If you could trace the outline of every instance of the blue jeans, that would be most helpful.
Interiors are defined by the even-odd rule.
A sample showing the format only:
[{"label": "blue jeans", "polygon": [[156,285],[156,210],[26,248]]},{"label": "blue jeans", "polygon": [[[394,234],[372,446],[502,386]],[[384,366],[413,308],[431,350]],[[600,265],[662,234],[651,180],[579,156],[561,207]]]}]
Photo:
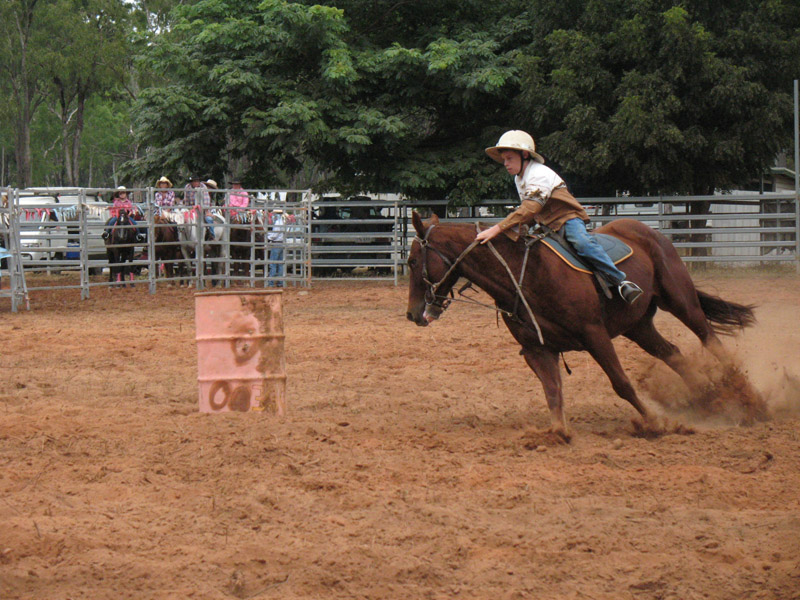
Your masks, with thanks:
[{"label": "blue jeans", "polygon": [[[215,239],[214,231],[213,227],[208,227],[206,236],[210,241]],[[210,215],[206,215],[204,218],[205,223],[209,225],[214,225],[214,220]]]},{"label": "blue jeans", "polygon": [[[284,248],[271,248],[269,252],[269,262],[268,275],[270,279],[284,276],[283,275],[283,264],[282,264],[284,253]],[[283,287],[283,282],[279,282],[269,281],[269,286],[272,287],[274,286]]]},{"label": "blue jeans", "polygon": [[603,275],[611,282],[618,285],[626,279],[626,275],[614,265],[606,252],[593,236],[589,235],[583,221],[577,217],[566,221],[563,227],[564,236],[572,245],[577,253],[583,258],[588,261],[591,267]]}]

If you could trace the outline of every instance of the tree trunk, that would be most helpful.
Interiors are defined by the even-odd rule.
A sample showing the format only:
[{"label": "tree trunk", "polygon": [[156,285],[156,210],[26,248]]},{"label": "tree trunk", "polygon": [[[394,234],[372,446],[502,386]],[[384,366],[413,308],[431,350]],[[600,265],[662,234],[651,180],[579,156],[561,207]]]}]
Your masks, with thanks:
[{"label": "tree trunk", "polygon": [[86,90],[82,88],[78,91],[75,119],[75,124],[73,129],[71,162],[72,170],[69,175],[69,185],[78,186],[80,181],[80,159],[79,161],[82,133],[84,126],[84,113],[86,98]]},{"label": "tree trunk", "polygon": [[31,150],[30,127],[31,119],[27,114],[29,111],[29,107],[21,107],[20,116],[16,125],[16,146],[15,150],[17,166],[17,185],[24,188],[30,187],[32,182],[32,161]]}]

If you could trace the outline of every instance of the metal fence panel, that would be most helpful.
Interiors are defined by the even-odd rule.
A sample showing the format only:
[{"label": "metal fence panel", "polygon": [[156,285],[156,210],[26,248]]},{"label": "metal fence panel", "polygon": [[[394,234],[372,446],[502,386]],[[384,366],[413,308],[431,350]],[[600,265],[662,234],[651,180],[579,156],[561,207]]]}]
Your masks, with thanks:
[{"label": "metal fence panel", "polygon": [[[154,188],[131,189],[138,212],[139,226],[147,231],[147,241],[133,244],[136,257],[131,266],[148,275],[135,279],[134,285],[147,285],[151,294],[164,284],[191,284],[201,289],[216,285],[229,286],[310,285],[314,279],[352,279],[366,276],[398,282],[414,233],[410,225],[411,211],[439,212],[449,221],[496,223],[519,205],[514,199],[489,200],[472,207],[450,207],[446,201],[418,203],[376,200],[367,197],[337,198],[315,196],[308,190],[247,190],[251,203],[245,211],[229,204],[231,190],[209,190],[213,205],[205,213],[213,219],[214,240],[206,239],[207,225],[195,207],[158,207]],[[636,219],[662,232],[672,241],[685,261],[751,265],[794,261],[800,271],[797,197],[793,194],[766,193],[683,197],[626,197],[581,199],[591,218],[590,229],[620,218]],[[115,284],[96,276],[109,268],[102,232],[113,210],[100,196],[114,192],[110,189],[4,189],[5,206],[0,207],[0,231],[2,242],[14,257],[6,259],[2,273],[10,283],[10,289],[0,288],[0,296],[11,298],[13,311],[26,300],[28,292],[44,288],[25,288],[24,271],[51,273],[79,271],[80,279],[57,287],[80,289],[81,298],[88,298],[92,288]],[[709,211],[695,215],[688,207],[695,202],[708,202]],[[284,222],[277,240],[272,221],[282,212]],[[162,233],[176,227],[178,238],[169,242]],[[173,268],[173,276],[167,277],[167,264]],[[155,217],[168,217],[172,224]]]}]

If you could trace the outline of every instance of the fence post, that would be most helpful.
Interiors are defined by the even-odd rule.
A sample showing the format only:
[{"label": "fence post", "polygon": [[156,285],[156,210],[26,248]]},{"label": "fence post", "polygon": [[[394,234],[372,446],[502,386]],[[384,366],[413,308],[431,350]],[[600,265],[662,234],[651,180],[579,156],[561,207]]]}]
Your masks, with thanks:
[{"label": "fence post", "polygon": [[305,224],[306,228],[305,237],[305,243],[306,247],[305,256],[305,278],[307,287],[311,287],[312,279],[312,226],[313,212],[311,191],[307,190],[304,194],[304,204],[303,208],[305,215]]},{"label": "fence post", "polygon": [[[256,267],[255,252],[256,241],[255,230],[255,223],[257,216],[257,208],[253,213],[249,223],[250,227],[250,242],[249,271],[250,276],[249,281],[249,286],[254,289],[255,286],[255,271]],[[266,280],[266,265],[264,268],[264,277]]]},{"label": "fence post", "polygon": [[225,288],[231,288],[231,246],[230,242],[231,234],[231,221],[230,194],[228,190],[225,197],[225,205],[223,208],[223,217],[224,223],[223,234],[225,238],[225,243],[220,245],[223,250],[221,254],[224,261],[224,284]]},{"label": "fence post", "polygon": [[795,258],[796,272],[800,274],[800,117],[798,105],[800,101],[799,83],[797,79],[794,80],[794,165],[795,187]]},{"label": "fence post", "polygon": [[392,250],[393,262],[394,286],[398,286],[399,254],[399,243],[398,245],[399,237],[398,233],[399,223],[399,207],[396,201],[393,204],[394,223],[393,232],[393,252]]},{"label": "fence post", "polygon": [[195,249],[196,267],[196,289],[200,290],[204,289],[204,272],[205,268],[204,259],[204,236],[205,212],[202,205],[198,204],[196,207],[196,215],[197,241]]},{"label": "fence post", "polygon": [[156,281],[158,274],[158,268],[155,257],[155,232],[153,202],[153,194],[154,190],[151,186],[146,189],[146,217],[147,221],[148,251],[148,269],[149,291],[151,295],[156,294]]},{"label": "fence post", "polygon": [[89,280],[89,263],[88,240],[88,228],[86,216],[86,201],[85,188],[80,188],[79,193],[78,213],[79,219],[79,244],[81,295],[82,300],[88,299],[90,295]]},{"label": "fence post", "polygon": [[19,282],[17,278],[18,271],[22,268],[18,232],[18,217],[17,213],[18,207],[18,190],[16,187],[13,191],[9,190],[8,204],[9,214],[8,243],[8,249],[11,254],[8,258],[9,275],[10,285],[11,311],[17,313],[18,292]]}]

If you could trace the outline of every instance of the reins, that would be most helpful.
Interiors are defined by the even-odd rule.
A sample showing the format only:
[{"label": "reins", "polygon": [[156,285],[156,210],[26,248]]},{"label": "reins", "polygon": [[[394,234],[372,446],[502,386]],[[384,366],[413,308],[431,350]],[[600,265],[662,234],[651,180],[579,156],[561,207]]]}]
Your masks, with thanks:
[{"label": "reins", "polygon": [[[429,244],[428,237],[436,225],[434,224],[425,231],[424,237],[415,236],[415,240],[420,243],[421,248],[422,276],[424,282],[429,286],[425,294],[425,301],[427,306],[436,306],[444,310],[453,301],[457,300],[451,291],[452,298],[448,300],[446,296],[441,296],[437,294],[439,288],[448,278],[467,255],[480,243],[477,239],[473,240],[461,254],[452,262],[434,247]],[[526,242],[526,249],[519,282],[514,276],[509,266],[490,241],[486,242],[489,249],[504,267],[513,282],[516,291],[515,298],[514,312],[507,311],[496,306],[492,307],[472,299],[461,301],[491,308],[507,317],[526,325],[515,313],[520,299],[526,308],[531,320],[540,344],[544,345],[543,335],[533,312],[522,291],[521,285],[523,281],[529,253],[532,243],[542,238],[537,238],[531,243]],[[429,278],[426,253],[428,248],[435,252],[445,264],[449,267],[443,277],[436,283],[431,282]],[[464,296],[463,292],[468,288],[470,283],[459,290],[459,295]],[[436,304],[436,298],[442,298],[442,302]],[[479,225],[475,223],[477,232],[481,231]]]}]

